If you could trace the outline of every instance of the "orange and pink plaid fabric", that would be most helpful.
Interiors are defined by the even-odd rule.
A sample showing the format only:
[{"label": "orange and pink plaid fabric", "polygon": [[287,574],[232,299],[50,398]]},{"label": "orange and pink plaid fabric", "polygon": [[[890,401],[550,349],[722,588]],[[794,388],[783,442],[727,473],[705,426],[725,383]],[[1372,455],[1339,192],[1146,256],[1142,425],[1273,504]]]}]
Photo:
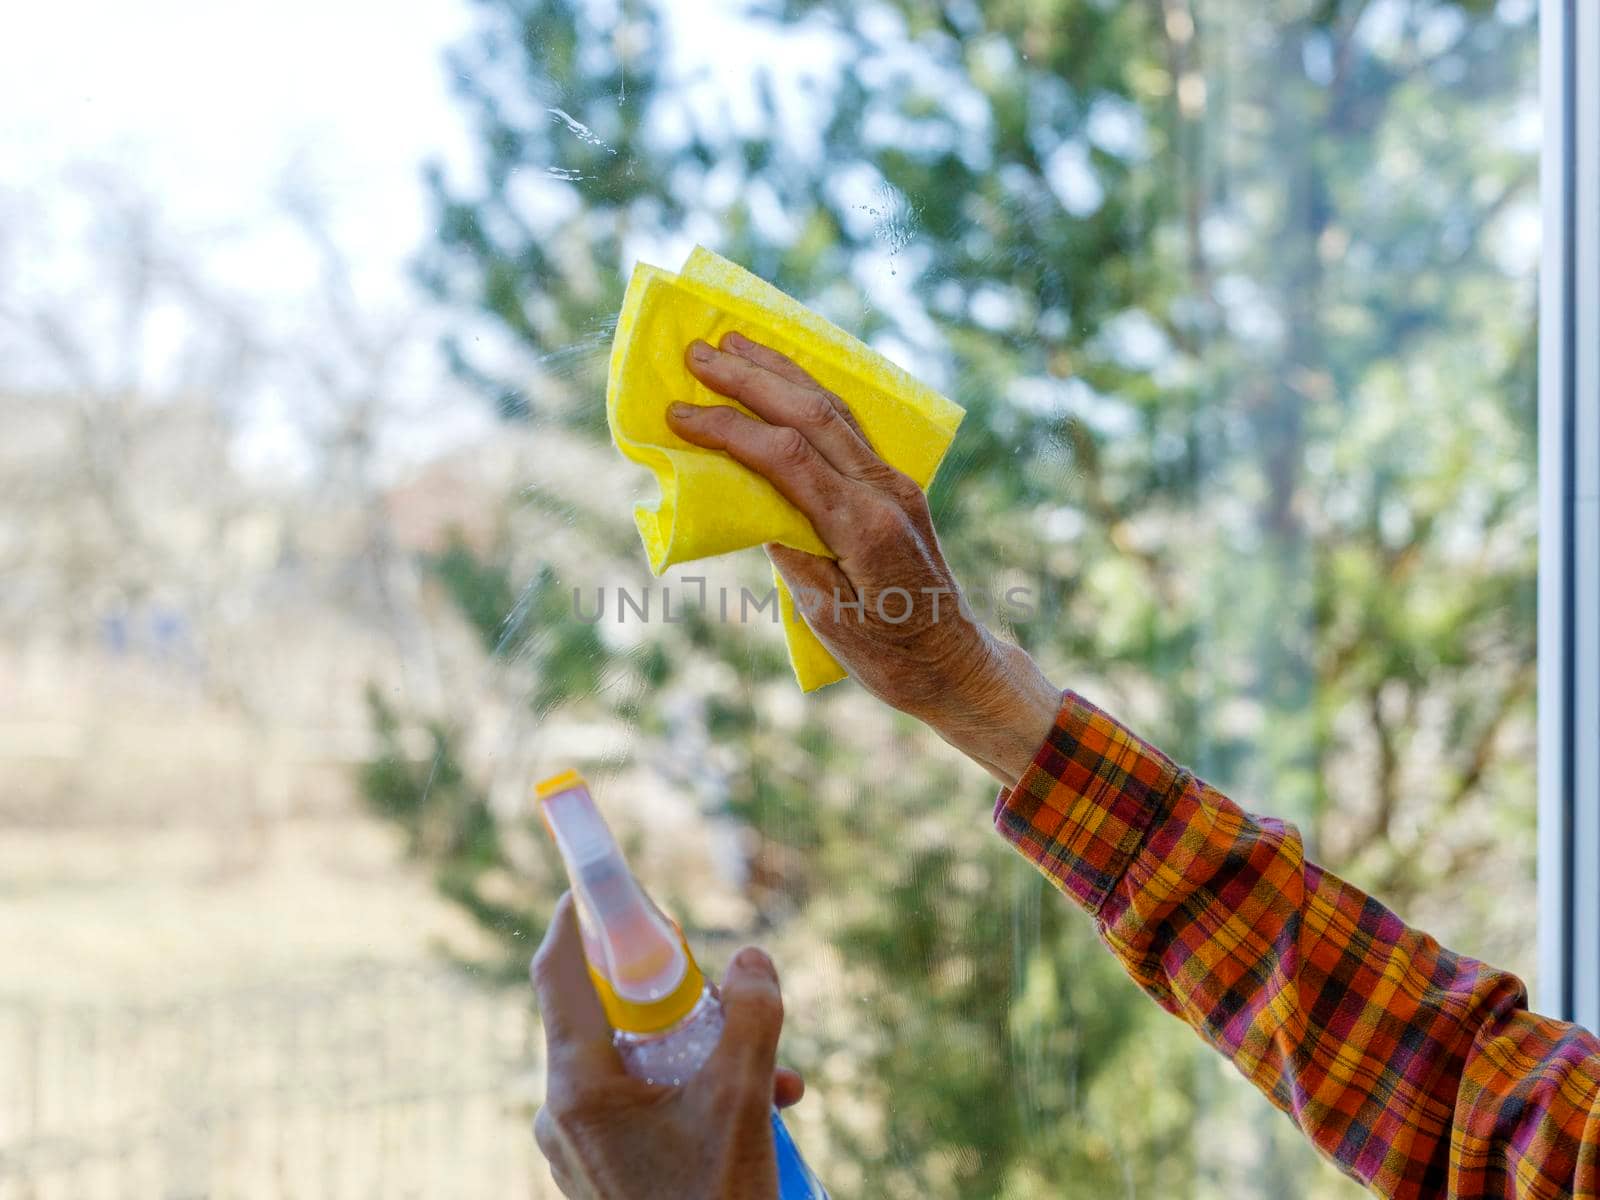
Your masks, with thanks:
[{"label": "orange and pink plaid fabric", "polygon": [[1067,692],[1054,729],[1016,788],[1000,795],[994,818],[1001,834],[1094,917],[1104,940],[1139,986],[1226,1056],[1343,1170],[1384,1197],[1536,1200],[1595,1196],[1600,1184],[1600,1039],[1578,1027],[1528,1013],[1524,986],[1512,975],[1448,951],[1365,894],[1304,859],[1300,836],[1290,824],[1250,816],[1085,700]]}]

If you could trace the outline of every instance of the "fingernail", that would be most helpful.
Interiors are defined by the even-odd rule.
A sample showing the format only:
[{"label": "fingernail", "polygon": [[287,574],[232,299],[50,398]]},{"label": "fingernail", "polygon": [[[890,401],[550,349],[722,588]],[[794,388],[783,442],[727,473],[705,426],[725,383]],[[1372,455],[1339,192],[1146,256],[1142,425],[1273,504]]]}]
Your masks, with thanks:
[{"label": "fingernail", "polygon": [[757,971],[770,976],[775,974],[771,960],[765,953],[754,947],[745,947],[738,952],[732,961],[732,965],[744,970]]},{"label": "fingernail", "polygon": [[714,353],[713,348],[702,340],[698,339],[691,343],[690,350],[691,357],[698,361],[705,362],[710,361]]},{"label": "fingernail", "polygon": [[674,402],[669,407],[669,415],[677,419],[689,419],[693,417],[696,411],[696,406],[683,402]]},{"label": "fingernail", "polygon": [[726,345],[732,348],[741,350],[747,348],[752,344],[748,338],[741,334],[735,331],[731,331],[725,335],[723,340]]}]

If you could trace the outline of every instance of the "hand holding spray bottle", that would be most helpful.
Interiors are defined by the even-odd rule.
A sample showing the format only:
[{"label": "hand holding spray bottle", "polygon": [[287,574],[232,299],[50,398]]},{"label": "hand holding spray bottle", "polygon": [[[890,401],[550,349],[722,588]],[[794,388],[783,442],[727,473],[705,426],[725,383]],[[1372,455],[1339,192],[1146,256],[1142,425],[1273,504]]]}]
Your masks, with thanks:
[{"label": "hand holding spray bottle", "polygon": [[[724,1012],[714,987],[703,977],[679,928],[656,907],[634,878],[580,775],[572,770],[538,783],[535,790],[541,814],[559,849],[571,883],[589,972],[614,1033],[613,1041],[628,1073],[649,1082],[681,1086],[705,1064],[722,1034]],[[828,1200],[827,1194],[802,1159],[775,1107],[771,1116],[781,1200]]]}]

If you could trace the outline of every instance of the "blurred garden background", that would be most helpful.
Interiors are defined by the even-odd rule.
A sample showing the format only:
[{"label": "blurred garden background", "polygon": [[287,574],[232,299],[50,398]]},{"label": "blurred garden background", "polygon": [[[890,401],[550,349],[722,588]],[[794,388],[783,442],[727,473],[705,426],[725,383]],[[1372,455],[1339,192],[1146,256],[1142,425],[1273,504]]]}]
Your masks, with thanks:
[{"label": "blurred garden background", "polygon": [[[554,1196],[528,1127],[542,1091],[538,1027],[523,972],[563,881],[526,802],[531,779],[573,765],[588,773],[648,884],[718,971],[737,946],[759,941],[778,959],[789,1012],[783,1055],[810,1084],[790,1127],[836,1197],[1350,1197],[1361,1193],[1302,1145],[1292,1126],[1121,975],[1086,920],[991,834],[988,777],[848,683],[802,697],[771,624],[621,619],[614,594],[650,583],[630,514],[650,483],[609,448],[602,409],[609,339],[632,264],[675,266],[699,242],[767,277],[946,392],[970,414],[931,494],[946,553],[971,589],[1030,588],[1038,611],[1008,627],[1048,668],[1254,810],[1296,820],[1314,855],[1456,948],[1532,976],[1534,909],[1535,266],[1538,253],[1536,21],[1533,0],[477,0],[209,6],[174,1],[15,16],[0,61],[0,939],[0,1197]],[[767,586],[766,561],[756,553],[673,571],[672,587]]]}]

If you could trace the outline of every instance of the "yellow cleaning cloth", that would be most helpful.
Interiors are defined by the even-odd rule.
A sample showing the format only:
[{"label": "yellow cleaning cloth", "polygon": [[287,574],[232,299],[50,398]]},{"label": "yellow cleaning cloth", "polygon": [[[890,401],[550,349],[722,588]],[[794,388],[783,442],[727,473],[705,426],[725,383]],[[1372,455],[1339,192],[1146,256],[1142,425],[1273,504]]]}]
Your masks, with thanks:
[{"label": "yellow cleaning cloth", "polygon": [[[679,275],[640,263],[630,280],[613,341],[607,392],[607,418],[612,436],[622,455],[652,470],[661,498],[635,506],[635,517],[653,574],[677,564],[772,542],[834,558],[806,518],[761,477],[724,453],[693,446],[670,432],[665,415],[671,402],[734,404],[701,385],[683,364],[686,348],[696,337],[716,346],[724,333],[735,330],[792,358],[826,388],[844,398],[876,452],[926,490],[954,436],[965,411],[847,333],[766,282],[710,251],[696,246]],[[807,626],[775,570],[780,613],[792,665],[801,688],[808,692],[842,679],[846,673]]]}]

